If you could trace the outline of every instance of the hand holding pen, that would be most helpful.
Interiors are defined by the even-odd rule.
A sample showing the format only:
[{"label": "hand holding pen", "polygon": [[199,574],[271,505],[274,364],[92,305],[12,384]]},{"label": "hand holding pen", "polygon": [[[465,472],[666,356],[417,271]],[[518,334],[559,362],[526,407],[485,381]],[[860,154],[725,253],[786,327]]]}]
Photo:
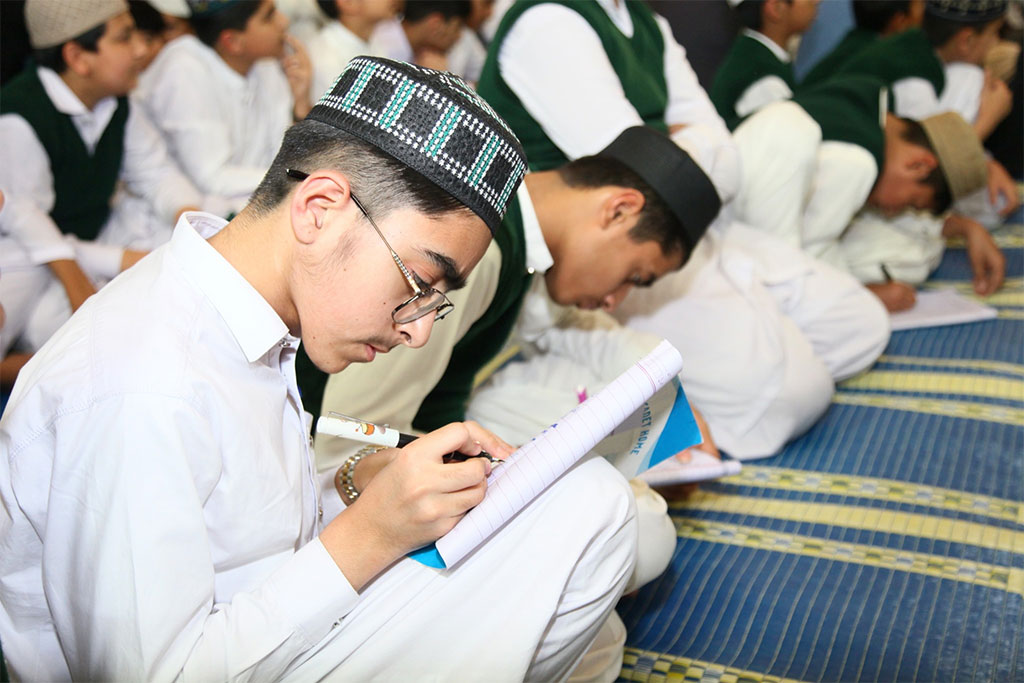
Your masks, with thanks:
[{"label": "hand holding pen", "polygon": [[[317,420],[316,433],[335,436],[371,445],[398,448],[403,448],[419,438],[399,431],[387,426],[361,420],[335,412],[331,412]],[[460,462],[474,458],[485,458],[492,464],[500,464],[503,459],[496,458],[486,451],[478,448],[479,452],[473,453],[455,451],[445,454],[441,460],[445,463]],[[477,447],[481,444],[477,441]]]}]

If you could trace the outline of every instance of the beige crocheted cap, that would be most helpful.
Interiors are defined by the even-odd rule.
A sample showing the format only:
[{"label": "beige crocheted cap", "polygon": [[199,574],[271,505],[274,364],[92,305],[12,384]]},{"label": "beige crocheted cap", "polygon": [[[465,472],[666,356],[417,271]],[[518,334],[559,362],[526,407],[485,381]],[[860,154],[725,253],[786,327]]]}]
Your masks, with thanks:
[{"label": "beige crocheted cap", "polygon": [[36,49],[40,49],[58,46],[104,23],[111,18],[130,10],[126,0],[27,0],[25,7],[25,19],[31,46]]},{"label": "beige crocheted cap", "polygon": [[954,201],[985,186],[987,181],[987,166],[985,154],[975,131],[960,115],[953,112],[947,112],[924,119],[920,121],[938,159],[939,165],[945,177]]}]

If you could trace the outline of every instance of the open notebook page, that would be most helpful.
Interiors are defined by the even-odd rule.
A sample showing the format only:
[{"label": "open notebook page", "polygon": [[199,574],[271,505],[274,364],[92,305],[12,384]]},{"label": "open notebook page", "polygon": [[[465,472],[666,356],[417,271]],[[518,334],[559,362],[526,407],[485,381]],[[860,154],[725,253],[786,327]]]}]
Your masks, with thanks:
[{"label": "open notebook page", "polygon": [[680,372],[683,362],[677,350],[664,340],[649,354],[632,366],[602,390],[579,405],[559,421],[513,453],[504,463],[494,468],[488,482],[487,494],[481,504],[472,510],[447,534],[436,542],[436,549],[428,548],[413,554],[414,558],[429,565],[451,567],[482,543],[587,453],[623,420],[635,411],[660,388]]}]

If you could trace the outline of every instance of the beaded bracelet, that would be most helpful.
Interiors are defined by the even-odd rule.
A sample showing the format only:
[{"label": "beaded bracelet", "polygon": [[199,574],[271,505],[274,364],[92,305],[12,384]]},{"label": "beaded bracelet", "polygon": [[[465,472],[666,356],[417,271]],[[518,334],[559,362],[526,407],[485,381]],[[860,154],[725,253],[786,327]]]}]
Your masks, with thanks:
[{"label": "beaded bracelet", "polygon": [[354,482],[354,474],[356,466],[360,460],[367,456],[385,448],[384,446],[370,445],[362,448],[357,452],[348,458],[338,470],[336,474],[336,486],[342,494],[347,500],[347,505],[351,505],[359,497],[360,493],[356,488]]}]

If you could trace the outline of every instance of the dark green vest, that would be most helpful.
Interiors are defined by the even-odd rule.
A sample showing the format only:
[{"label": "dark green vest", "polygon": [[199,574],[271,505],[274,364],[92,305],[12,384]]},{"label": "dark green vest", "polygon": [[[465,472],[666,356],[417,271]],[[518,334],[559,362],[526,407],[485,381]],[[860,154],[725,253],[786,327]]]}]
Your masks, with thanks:
[{"label": "dark green vest", "polygon": [[836,47],[816,64],[805,76],[798,86],[802,88],[813,85],[826,80],[837,73],[840,68],[861,51],[879,39],[878,33],[855,27],[847,33]]},{"label": "dark green vest", "polygon": [[55,193],[55,203],[50,215],[56,224],[64,233],[73,234],[84,240],[92,240],[97,237],[110,212],[110,200],[119,176],[123,154],[125,128],[129,107],[127,98],[119,97],[117,108],[91,155],[69,116],[58,111],[46,93],[34,67],[30,65],[0,90],[0,114],[18,114],[31,126],[49,157]]},{"label": "dark green vest", "polygon": [[664,116],[668,95],[664,74],[664,41],[653,14],[647,6],[634,0],[627,0],[626,5],[633,23],[633,35],[629,39],[619,30],[599,5],[594,1],[518,0],[504,16],[491,44],[477,90],[508,123],[524,146],[531,171],[548,170],[564,164],[568,159],[552,142],[522,104],[500,75],[497,58],[505,37],[518,18],[531,7],[546,2],[562,5],[578,13],[596,32],[629,100],[646,124],[667,133]]},{"label": "dark green vest", "polygon": [[413,422],[417,430],[428,431],[465,419],[465,412],[477,373],[502,350],[510,336],[533,276],[526,271],[526,246],[521,209],[517,198],[512,202],[495,238],[501,254],[499,278],[493,299],[484,313],[467,331],[454,347],[448,366],[438,383],[423,401]]},{"label": "dark green vest", "polygon": [[[890,89],[895,82],[906,78],[915,77],[924,79],[931,83],[937,97],[941,96],[945,83],[944,67],[935,50],[928,41],[926,35],[919,29],[910,29],[895,35],[881,38],[851,58],[839,69],[838,74],[859,74],[880,78]],[[890,111],[895,104],[890,101]]]},{"label": "dark green vest", "polygon": [[883,167],[885,148],[884,117],[886,113],[880,95],[887,88],[883,82],[870,76],[848,75],[834,77],[822,83],[800,90],[793,98],[821,127],[823,140],[846,142],[857,145],[867,150],[875,158],[880,175]]},{"label": "dark green vest", "polygon": [[789,87],[791,91],[796,91],[791,64],[782,61],[766,46],[759,41],[749,36],[741,34],[736,39],[715,75],[709,95],[719,114],[731,131],[736,128],[741,120],[735,109],[736,104],[746,90],[757,81],[768,76],[776,76],[782,79]]}]

